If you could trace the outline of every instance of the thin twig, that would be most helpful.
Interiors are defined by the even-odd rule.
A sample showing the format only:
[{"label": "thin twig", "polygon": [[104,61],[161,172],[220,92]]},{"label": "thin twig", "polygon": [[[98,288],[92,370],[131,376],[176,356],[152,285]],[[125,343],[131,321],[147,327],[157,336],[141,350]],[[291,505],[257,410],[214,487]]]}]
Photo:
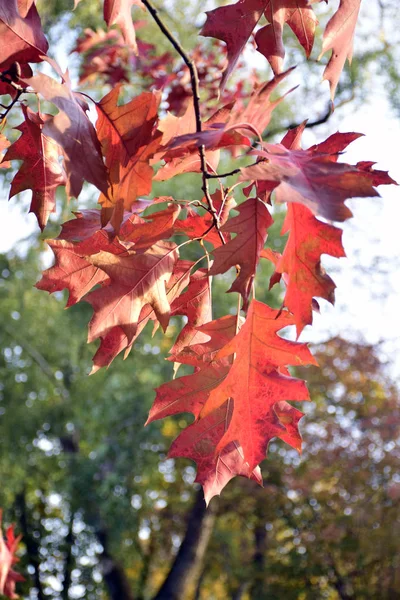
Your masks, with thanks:
[{"label": "thin twig", "polygon": [[237,169],[233,169],[232,171],[221,174],[215,174],[207,173],[206,177],[208,178],[206,179],[224,178],[227,177],[240,173],[241,169],[239,168],[235,168]]},{"label": "thin twig", "polygon": [[[202,133],[202,124],[200,108],[200,92],[198,72],[195,64],[190,58],[181,45],[159,16],[157,10],[149,0],[143,0],[143,3],[157,24],[161,31],[166,37],[180,56],[188,68],[190,73],[191,86],[193,95],[193,103],[195,115],[196,127],[196,133]],[[207,173],[208,175],[207,163],[205,153],[205,148],[203,145],[199,147],[200,167],[202,178],[202,189],[213,218],[214,225],[223,244],[226,244],[222,232],[220,231],[218,215],[209,191]]]}]

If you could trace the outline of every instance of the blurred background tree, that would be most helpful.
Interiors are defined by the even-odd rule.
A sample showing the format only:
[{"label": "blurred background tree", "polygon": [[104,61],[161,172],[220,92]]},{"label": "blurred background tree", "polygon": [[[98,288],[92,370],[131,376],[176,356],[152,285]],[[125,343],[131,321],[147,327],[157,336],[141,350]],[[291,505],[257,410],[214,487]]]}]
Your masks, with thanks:
[{"label": "blurred background tree", "polygon": [[[279,442],[270,444],[268,460],[263,464],[264,490],[245,480],[231,483],[221,499],[214,499],[206,512],[201,492],[192,484],[196,472],[189,461],[165,459],[168,447],[188,418],[184,416],[143,428],[153,397],[149,390],[169,378],[173,365],[162,360],[175,336],[174,319],[165,339],[146,332],[125,363],[118,358],[109,370],[88,377],[94,347],[87,347],[83,332],[90,317],[90,306],[75,306],[64,312],[65,296],[59,293],[50,298],[33,287],[47,258],[42,241],[30,239],[30,251],[8,253],[0,257],[0,507],[23,535],[21,570],[28,578],[19,588],[22,598],[65,600],[72,598],[124,600],[128,599],[248,600],[391,599],[400,596],[400,557],[398,548],[400,508],[399,446],[400,410],[398,391],[377,348],[336,338],[315,348],[321,369],[306,370],[312,398],[303,422],[305,445],[302,458]],[[86,52],[72,54],[72,74],[93,97],[101,97],[121,76],[130,80],[135,96],[154,78],[164,85],[164,108],[181,113],[190,99],[185,72],[173,54],[167,68],[156,63],[158,54],[172,50],[143,12],[135,8],[135,17],[146,22],[137,32],[145,53],[137,59],[123,47],[114,52],[119,36],[104,40],[84,30],[104,28],[98,3],[83,0],[72,13],[72,1],[37,2],[49,37],[56,40],[61,59],[79,43],[88,45]],[[394,109],[400,110],[398,70],[398,2],[369,2],[370,13],[361,20],[355,58],[342,79],[336,98],[337,113],[367,103],[373,86],[381,85]],[[288,126],[310,116],[309,106],[316,107],[315,128],[332,118],[327,94],[316,99],[322,67],[314,62],[296,70],[302,89],[278,108],[269,132],[277,136]],[[187,47],[194,52],[203,4],[172,0],[163,16]],[[225,98],[271,76],[251,50],[237,73]],[[153,193],[198,199],[198,177],[187,175],[156,188]],[[222,48],[204,37],[202,53],[195,54],[204,78],[212,60],[216,65],[216,77],[223,62]],[[45,234],[49,238],[71,211],[60,197],[60,209]],[[221,282],[215,289],[216,313],[232,301]],[[305,62],[294,42],[288,54],[288,65]],[[257,297],[269,293],[258,283]],[[277,210],[275,230],[279,229],[282,215]],[[209,106],[215,102],[215,88],[211,87]],[[276,250],[278,241],[271,232],[270,243]],[[87,206],[95,201],[87,191]],[[263,266],[266,282],[271,273]]]}]

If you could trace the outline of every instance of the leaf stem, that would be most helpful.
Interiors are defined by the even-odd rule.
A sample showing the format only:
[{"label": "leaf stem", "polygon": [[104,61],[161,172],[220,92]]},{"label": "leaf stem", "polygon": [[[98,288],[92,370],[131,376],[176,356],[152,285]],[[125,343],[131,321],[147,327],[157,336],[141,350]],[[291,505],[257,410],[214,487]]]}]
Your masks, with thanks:
[{"label": "leaf stem", "polygon": [[[196,127],[196,133],[202,133],[202,122],[200,108],[200,90],[198,72],[195,64],[169,29],[161,19],[156,8],[152,4],[149,0],[141,0],[151,15],[161,31],[170,42],[185,63],[189,70],[193,97],[193,103],[195,115]],[[213,218],[213,223],[223,244],[226,244],[222,233],[220,230],[218,214],[213,202],[209,189],[208,182],[208,171],[204,145],[199,147],[200,167],[202,178],[202,189]]]}]

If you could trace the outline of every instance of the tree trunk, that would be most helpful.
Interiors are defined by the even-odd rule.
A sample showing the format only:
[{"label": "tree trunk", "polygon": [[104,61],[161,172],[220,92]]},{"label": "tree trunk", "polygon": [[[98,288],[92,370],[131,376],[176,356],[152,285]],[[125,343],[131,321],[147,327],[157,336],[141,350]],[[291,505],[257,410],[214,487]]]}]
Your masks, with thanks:
[{"label": "tree trunk", "polygon": [[250,598],[257,600],[261,599],[265,593],[265,579],[264,575],[265,563],[265,554],[267,546],[267,531],[265,528],[265,523],[263,520],[257,524],[254,531],[255,549],[253,559],[253,565],[254,565],[252,582],[250,590]]},{"label": "tree trunk", "polygon": [[73,559],[72,548],[74,543],[73,528],[74,515],[72,512],[70,521],[69,530],[65,540],[66,550],[66,555],[64,567],[64,575],[62,595],[62,600],[69,600],[69,590],[71,583],[72,577],[71,577],[73,566]]},{"label": "tree trunk", "polygon": [[109,594],[111,600],[133,600],[133,596],[129,582],[122,567],[115,561],[109,552],[108,547],[108,537],[106,531],[102,530],[98,530],[96,533],[99,540],[103,547],[103,551],[100,560],[104,581],[107,587]]},{"label": "tree trunk", "polygon": [[40,544],[31,533],[28,521],[25,490],[24,490],[16,496],[16,506],[19,512],[19,518],[21,530],[29,559],[34,569],[33,580],[37,593],[37,600],[45,600],[43,589],[40,579],[40,573],[39,569],[40,565]]},{"label": "tree trunk", "polygon": [[189,598],[190,589],[195,590],[197,582],[201,575],[202,567],[204,558],[214,525],[217,511],[217,502],[214,500],[207,510],[202,490],[200,490],[196,496],[194,504],[188,518],[186,533],[174,562],[164,582],[153,600],[180,600]]}]

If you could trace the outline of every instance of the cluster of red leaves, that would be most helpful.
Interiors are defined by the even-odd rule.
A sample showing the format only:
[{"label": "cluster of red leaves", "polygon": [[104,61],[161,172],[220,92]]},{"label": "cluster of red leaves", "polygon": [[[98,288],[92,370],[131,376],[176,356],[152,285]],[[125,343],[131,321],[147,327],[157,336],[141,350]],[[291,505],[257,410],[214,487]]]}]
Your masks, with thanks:
[{"label": "cluster of red leaves", "polygon": [[[305,383],[291,376],[288,367],[315,363],[305,344],[284,339],[277,332],[295,324],[298,336],[312,320],[312,310],[318,308],[317,296],[333,302],[335,285],[321,266],[321,255],[344,256],[340,229],[322,219],[342,222],[352,215],[345,202],[348,198],[378,196],[374,186],[393,182],[386,172],[374,170],[372,163],[363,162],[353,166],[337,160],[340,154],[359,134],[335,133],[322,143],[303,150],[300,143],[304,125],[288,132],[280,144],[263,143],[262,135],[282,97],[272,100],[270,96],[291,71],[282,73],[282,27],[287,22],[309,55],[317,21],[307,0],[243,0],[210,12],[202,34],[219,38],[227,44],[229,63],[222,79],[222,87],[262,14],[269,23],[257,32],[256,41],[277,74],[271,81],[257,87],[246,103],[242,97],[219,105],[200,126],[196,103],[179,103],[178,115],[159,116],[161,92],[153,88],[119,105],[120,86],[116,86],[96,104],[97,120],[95,127],[89,119],[86,97],[72,90],[69,78],[49,59],[61,82],[41,73],[32,75],[26,68],[29,62],[41,60],[47,49],[34,3],[13,0],[8,11],[0,3],[0,18],[14,42],[0,58],[0,72],[17,59],[22,65],[18,85],[41,95],[59,110],[55,116],[39,114],[23,106],[24,121],[18,128],[22,136],[7,149],[2,161],[23,160],[12,184],[11,195],[28,188],[33,194],[31,207],[43,228],[54,205],[55,188],[65,184],[68,196],[79,196],[84,179],[98,187],[101,210],[85,210],[63,225],[59,237],[48,242],[55,255],[55,265],[46,271],[36,287],[51,292],[69,290],[68,307],[83,299],[94,307],[89,329],[89,341],[100,340],[92,371],[109,365],[120,352],[127,354],[148,321],[166,331],[171,315],[182,315],[187,319],[171,350],[170,361],[191,366],[194,372],[160,386],[148,421],[187,411],[196,419],[173,442],[169,456],[185,456],[198,462],[197,480],[203,485],[207,502],[237,474],[262,482],[259,464],[264,458],[270,439],[277,436],[299,451],[302,445],[298,425],[302,413],[288,402],[309,400]],[[123,39],[112,57],[114,33],[88,33],[78,46],[80,52],[89,52],[99,71],[115,78],[114,59],[127,44],[133,56],[141,46],[135,40],[130,10],[136,0],[105,0],[104,11],[106,23],[120,25]],[[323,51],[334,48],[325,74],[334,90],[345,56],[349,56],[360,0],[343,0],[326,28]],[[197,203],[162,197],[146,201],[154,180],[164,181],[183,173],[202,173],[204,191]],[[229,291],[240,294],[243,313],[212,320],[211,278],[232,270],[237,272]],[[271,260],[276,268],[270,286],[282,279],[286,288],[282,309],[277,311],[253,298],[253,284],[260,258]],[[234,202],[231,190],[225,188],[217,174],[221,148],[235,155],[254,156],[254,163],[235,169],[247,199],[230,215]],[[283,233],[289,234],[282,256],[268,248],[267,236],[273,220],[268,206],[273,202],[288,204]],[[189,243],[198,249],[198,261],[186,260],[184,249]],[[148,62],[148,76],[157,77],[157,63]],[[211,195],[206,184],[214,176],[219,185]],[[150,204],[158,210],[149,214],[142,212]],[[7,141],[0,139],[0,150],[7,148]]]},{"label": "cluster of red leaves", "polygon": [[20,597],[15,592],[16,583],[19,581],[24,581],[24,577],[12,569],[12,566],[20,560],[15,555],[21,536],[15,537],[13,525],[9,526],[6,532],[6,539],[3,538],[2,529],[2,512],[0,508],[0,593],[11,599],[16,599]]},{"label": "cluster of red leaves", "polygon": [[[263,16],[268,24],[258,29],[255,35],[257,50],[267,58],[275,74],[282,72],[285,53],[283,41],[283,28],[285,24],[291,28],[308,57],[312,51],[315,33],[318,22],[311,5],[324,0],[240,0],[235,4],[224,6],[207,12],[207,20],[201,33],[224,41],[227,47],[228,63],[221,82],[222,88],[234,68],[247,42]],[[324,79],[329,81],[333,98],[341,72],[347,58],[351,61],[352,55],[354,34],[361,2],[361,0],[340,0],[339,8],[329,21],[324,32],[321,56],[332,49],[332,53],[328,64],[324,72]]]}]

